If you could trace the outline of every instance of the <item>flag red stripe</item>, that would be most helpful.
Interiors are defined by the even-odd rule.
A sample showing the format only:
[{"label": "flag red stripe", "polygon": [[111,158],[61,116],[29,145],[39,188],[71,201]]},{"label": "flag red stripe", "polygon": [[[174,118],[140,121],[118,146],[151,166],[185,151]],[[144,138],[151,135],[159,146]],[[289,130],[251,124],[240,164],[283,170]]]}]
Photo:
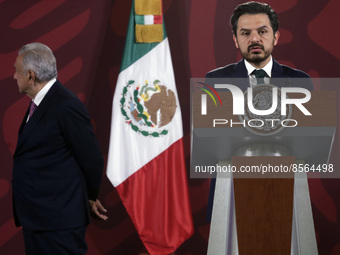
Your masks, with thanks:
[{"label": "flag red stripe", "polygon": [[193,227],[191,211],[188,192],[187,179],[185,168],[185,161],[183,149],[183,140],[181,138],[162,153],[131,176],[116,188],[140,236],[140,237],[150,254],[168,254],[175,251],[183,242],[193,234]]},{"label": "flag red stripe", "polygon": [[154,24],[162,24],[163,18],[163,16],[161,15],[154,15]]}]

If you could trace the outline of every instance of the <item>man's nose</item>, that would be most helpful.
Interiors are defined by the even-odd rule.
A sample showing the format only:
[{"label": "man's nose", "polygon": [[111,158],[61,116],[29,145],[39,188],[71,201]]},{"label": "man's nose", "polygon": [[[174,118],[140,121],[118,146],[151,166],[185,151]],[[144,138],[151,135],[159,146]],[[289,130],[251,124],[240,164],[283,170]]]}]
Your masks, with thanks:
[{"label": "man's nose", "polygon": [[251,34],[251,35],[250,39],[251,43],[259,42],[259,36],[257,32],[255,31],[254,30]]}]

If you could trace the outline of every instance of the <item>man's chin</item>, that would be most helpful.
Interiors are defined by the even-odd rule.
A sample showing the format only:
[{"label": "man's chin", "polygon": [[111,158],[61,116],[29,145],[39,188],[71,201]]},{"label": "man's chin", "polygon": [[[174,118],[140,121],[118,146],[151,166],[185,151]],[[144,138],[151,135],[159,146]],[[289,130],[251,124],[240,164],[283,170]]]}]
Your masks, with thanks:
[{"label": "man's chin", "polygon": [[262,54],[262,56],[259,54],[254,55],[250,56],[247,60],[249,62],[256,63],[260,63],[266,60],[269,56],[263,56]]}]

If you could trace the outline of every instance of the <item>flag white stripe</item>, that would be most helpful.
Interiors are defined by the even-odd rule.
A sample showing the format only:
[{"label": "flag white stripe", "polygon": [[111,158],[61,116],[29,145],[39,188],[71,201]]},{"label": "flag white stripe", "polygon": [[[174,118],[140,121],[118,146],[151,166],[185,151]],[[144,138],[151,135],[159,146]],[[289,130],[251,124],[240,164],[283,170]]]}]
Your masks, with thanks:
[{"label": "flag white stripe", "polygon": [[[115,95],[114,95],[111,125],[110,146],[108,156],[108,166],[107,175],[109,179],[115,187],[122,183],[130,176],[140,169],[149,162],[164,151],[175,142],[183,136],[182,130],[180,106],[179,104],[173,72],[172,62],[167,37],[149,52],[126,69],[119,74]],[[176,113],[170,123],[165,128],[170,132],[162,137],[146,137],[132,130],[130,126],[126,124],[123,116],[121,112],[120,100],[122,97],[122,90],[129,80],[133,80],[142,86],[145,80],[152,82],[157,79],[168,88],[172,90],[175,94],[177,106]],[[161,55],[163,61],[157,61]]]},{"label": "flag white stripe", "polygon": [[144,17],[144,21],[145,25],[149,25],[154,24],[154,15],[145,15]]}]

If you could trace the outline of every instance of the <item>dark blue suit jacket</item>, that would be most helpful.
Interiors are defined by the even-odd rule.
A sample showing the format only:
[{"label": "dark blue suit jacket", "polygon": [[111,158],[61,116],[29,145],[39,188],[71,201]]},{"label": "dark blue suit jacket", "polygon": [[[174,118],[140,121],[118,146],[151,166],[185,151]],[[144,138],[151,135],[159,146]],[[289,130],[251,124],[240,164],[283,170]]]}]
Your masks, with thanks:
[{"label": "dark blue suit jacket", "polygon": [[19,132],[17,147],[14,155],[13,170],[13,204],[15,223],[31,230],[54,230],[72,228],[86,225],[89,221],[89,212],[88,199],[95,200],[98,192],[103,170],[103,158],[93,131],[88,112],[85,107],[75,95],[58,81],[56,81],[45,96],[30,120],[26,123],[28,111],[24,117]]},{"label": "dark blue suit jacket", "polygon": [[[308,74],[300,70],[296,69],[280,64],[273,59],[273,64],[270,83],[279,87],[298,87],[305,88],[309,90],[313,90],[313,85]],[[222,82],[218,81],[214,79],[222,79],[227,81],[233,78],[232,83],[236,82],[238,87],[244,92],[249,86],[249,79],[235,79],[238,78],[248,78],[248,73],[243,59],[239,61],[239,62],[215,69],[211,71],[206,74],[206,83],[214,84]],[[207,221],[210,222],[212,210],[215,187],[215,179],[211,179],[210,191],[208,205]]]},{"label": "dark blue suit jacket", "polygon": [[[300,87],[305,88],[309,90],[313,90],[313,86],[310,80],[310,76],[304,72],[300,70],[296,69],[283,65],[281,65],[273,59],[273,64],[271,77],[271,84],[275,85],[279,87]],[[210,80],[209,83],[213,83],[213,79],[217,78],[247,78],[248,76],[247,70],[243,59],[238,62],[228,65],[211,71],[206,74],[206,79]],[[239,80],[237,85],[244,91],[249,87],[249,83],[247,79]],[[297,79],[291,79],[295,77]],[[304,78],[306,79],[299,79]]]}]

